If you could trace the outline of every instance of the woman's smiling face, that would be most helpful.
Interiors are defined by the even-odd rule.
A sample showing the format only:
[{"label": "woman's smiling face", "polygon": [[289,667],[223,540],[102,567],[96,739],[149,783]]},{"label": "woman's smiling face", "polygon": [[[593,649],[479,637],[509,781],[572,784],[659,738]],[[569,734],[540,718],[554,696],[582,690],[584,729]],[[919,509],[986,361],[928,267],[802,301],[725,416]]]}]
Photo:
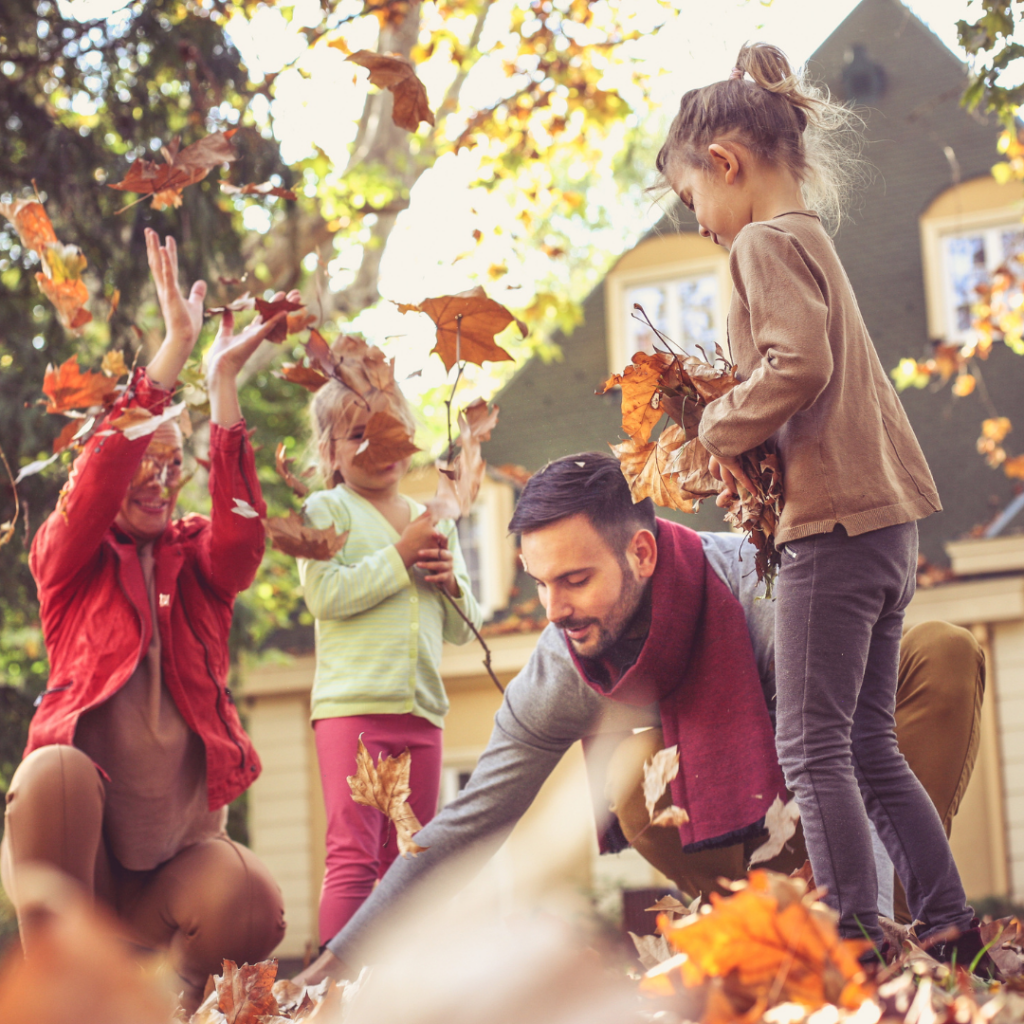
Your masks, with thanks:
[{"label": "woman's smiling face", "polygon": [[183,458],[181,433],[176,423],[164,423],[156,430],[136,473],[124,496],[115,521],[122,530],[138,542],[147,543],[159,537],[169,524],[181,484]]}]

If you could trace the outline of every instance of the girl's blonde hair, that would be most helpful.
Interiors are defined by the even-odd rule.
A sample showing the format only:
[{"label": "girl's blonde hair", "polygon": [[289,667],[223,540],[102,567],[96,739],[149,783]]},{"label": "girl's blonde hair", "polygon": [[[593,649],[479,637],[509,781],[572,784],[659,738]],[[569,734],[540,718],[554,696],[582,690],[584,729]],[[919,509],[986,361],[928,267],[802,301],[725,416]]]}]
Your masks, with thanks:
[{"label": "girl's blonde hair", "polygon": [[411,405],[396,384],[388,393],[377,392],[369,401],[341,382],[332,378],[315,392],[310,404],[310,417],[312,441],[320,474],[325,486],[331,488],[344,482],[341,472],[334,466],[333,441],[344,437],[360,412],[385,411],[398,418],[408,429],[411,437],[415,434],[416,424]]},{"label": "girl's blonde hair", "polygon": [[826,89],[811,85],[801,74],[793,71],[783,50],[768,43],[753,43],[742,46],[729,79],[686,92],[655,163],[659,171],[668,178],[680,162],[705,169],[712,167],[707,148],[716,141],[734,140],[746,146],[757,159],[786,166],[801,183],[805,201],[831,230],[837,228],[850,193],[866,181],[867,165],[861,157],[863,119],[851,109],[834,102]]}]

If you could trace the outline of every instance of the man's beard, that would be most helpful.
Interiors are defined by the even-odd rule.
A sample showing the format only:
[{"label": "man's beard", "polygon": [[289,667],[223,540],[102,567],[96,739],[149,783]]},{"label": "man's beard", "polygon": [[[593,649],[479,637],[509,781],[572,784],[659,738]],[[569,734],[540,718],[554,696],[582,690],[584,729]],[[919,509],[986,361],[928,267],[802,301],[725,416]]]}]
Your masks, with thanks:
[{"label": "man's beard", "polygon": [[597,658],[606,654],[623,636],[642,603],[647,581],[635,578],[627,563],[622,563],[622,583],[618,599],[610,613],[604,619],[590,618],[574,618],[558,620],[552,624],[563,630],[576,629],[594,625],[594,635],[586,640],[584,645],[568,637],[570,643],[578,655],[588,658]]}]

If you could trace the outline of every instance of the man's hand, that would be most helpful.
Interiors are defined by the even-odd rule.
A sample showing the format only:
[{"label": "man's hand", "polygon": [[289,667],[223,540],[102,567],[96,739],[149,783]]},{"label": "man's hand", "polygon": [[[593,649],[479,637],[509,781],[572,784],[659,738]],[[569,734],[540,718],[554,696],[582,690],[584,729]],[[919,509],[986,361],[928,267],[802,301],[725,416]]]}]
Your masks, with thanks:
[{"label": "man's hand", "polygon": [[713,477],[723,482],[723,488],[719,493],[716,499],[716,504],[724,509],[735,498],[739,497],[739,486],[741,485],[752,494],[758,494],[756,486],[751,482],[742,464],[741,460],[737,457],[717,457],[710,454],[709,461],[709,471]]},{"label": "man's hand", "polygon": [[[282,311],[265,323],[259,314],[238,334],[234,334],[234,314],[227,310],[222,316],[220,327],[213,343],[205,355],[207,383],[211,407],[211,420],[220,426],[229,427],[238,422],[242,417],[237,395],[237,376],[248,360],[271,331],[287,314]],[[292,302],[301,302],[301,296],[296,290],[285,295],[280,292],[274,295],[272,301],[278,301],[285,297]]]},{"label": "man's hand", "polygon": [[310,986],[318,984],[326,978],[339,980],[351,977],[352,973],[346,964],[335,956],[330,950],[325,950],[321,955],[299,974],[292,979],[293,984],[301,986]]},{"label": "man's hand", "polygon": [[168,235],[162,247],[155,231],[147,228],[145,234],[148,261],[156,289],[158,301],[165,324],[165,340],[147,368],[152,381],[166,388],[173,387],[181,370],[195,346],[202,324],[206,283],[200,280],[194,283],[186,300],[182,292],[178,275],[178,257],[175,239]]},{"label": "man's hand", "polygon": [[430,546],[417,551],[416,567],[426,573],[423,581],[435,584],[446,591],[453,598],[458,598],[461,592],[454,573],[454,561],[453,554],[448,548],[448,539],[443,534],[435,532],[430,542]]}]

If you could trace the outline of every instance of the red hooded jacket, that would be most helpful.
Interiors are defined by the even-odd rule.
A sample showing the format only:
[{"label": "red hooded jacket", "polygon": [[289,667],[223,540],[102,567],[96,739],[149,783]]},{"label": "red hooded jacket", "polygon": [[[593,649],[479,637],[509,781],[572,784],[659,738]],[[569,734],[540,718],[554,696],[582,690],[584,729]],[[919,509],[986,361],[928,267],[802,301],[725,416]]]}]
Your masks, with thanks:
[{"label": "red hooded jacket", "polygon": [[[75,461],[57,508],[36,533],[29,562],[38,590],[41,618],[50,665],[48,686],[38,699],[25,753],[49,744],[73,744],[78,716],[108,700],[128,680],[151,641],[152,621],[149,600],[134,540],[113,524],[121,503],[152,438],[145,436],[129,442],[122,432],[101,427]],[[266,514],[244,421],[226,430],[211,424],[209,488],[212,500],[211,518],[190,514],[170,523],[153,547],[163,681],[189,727],[204,741],[210,810],[232,801],[257,778],[261,764],[244,730],[226,684],[229,668],[228,638],[235,596],[252,583],[266,546],[262,521],[234,513],[235,497],[249,504],[261,517]],[[167,405],[172,393],[154,385],[141,369],[107,417],[108,422],[133,405],[158,414]]]}]

